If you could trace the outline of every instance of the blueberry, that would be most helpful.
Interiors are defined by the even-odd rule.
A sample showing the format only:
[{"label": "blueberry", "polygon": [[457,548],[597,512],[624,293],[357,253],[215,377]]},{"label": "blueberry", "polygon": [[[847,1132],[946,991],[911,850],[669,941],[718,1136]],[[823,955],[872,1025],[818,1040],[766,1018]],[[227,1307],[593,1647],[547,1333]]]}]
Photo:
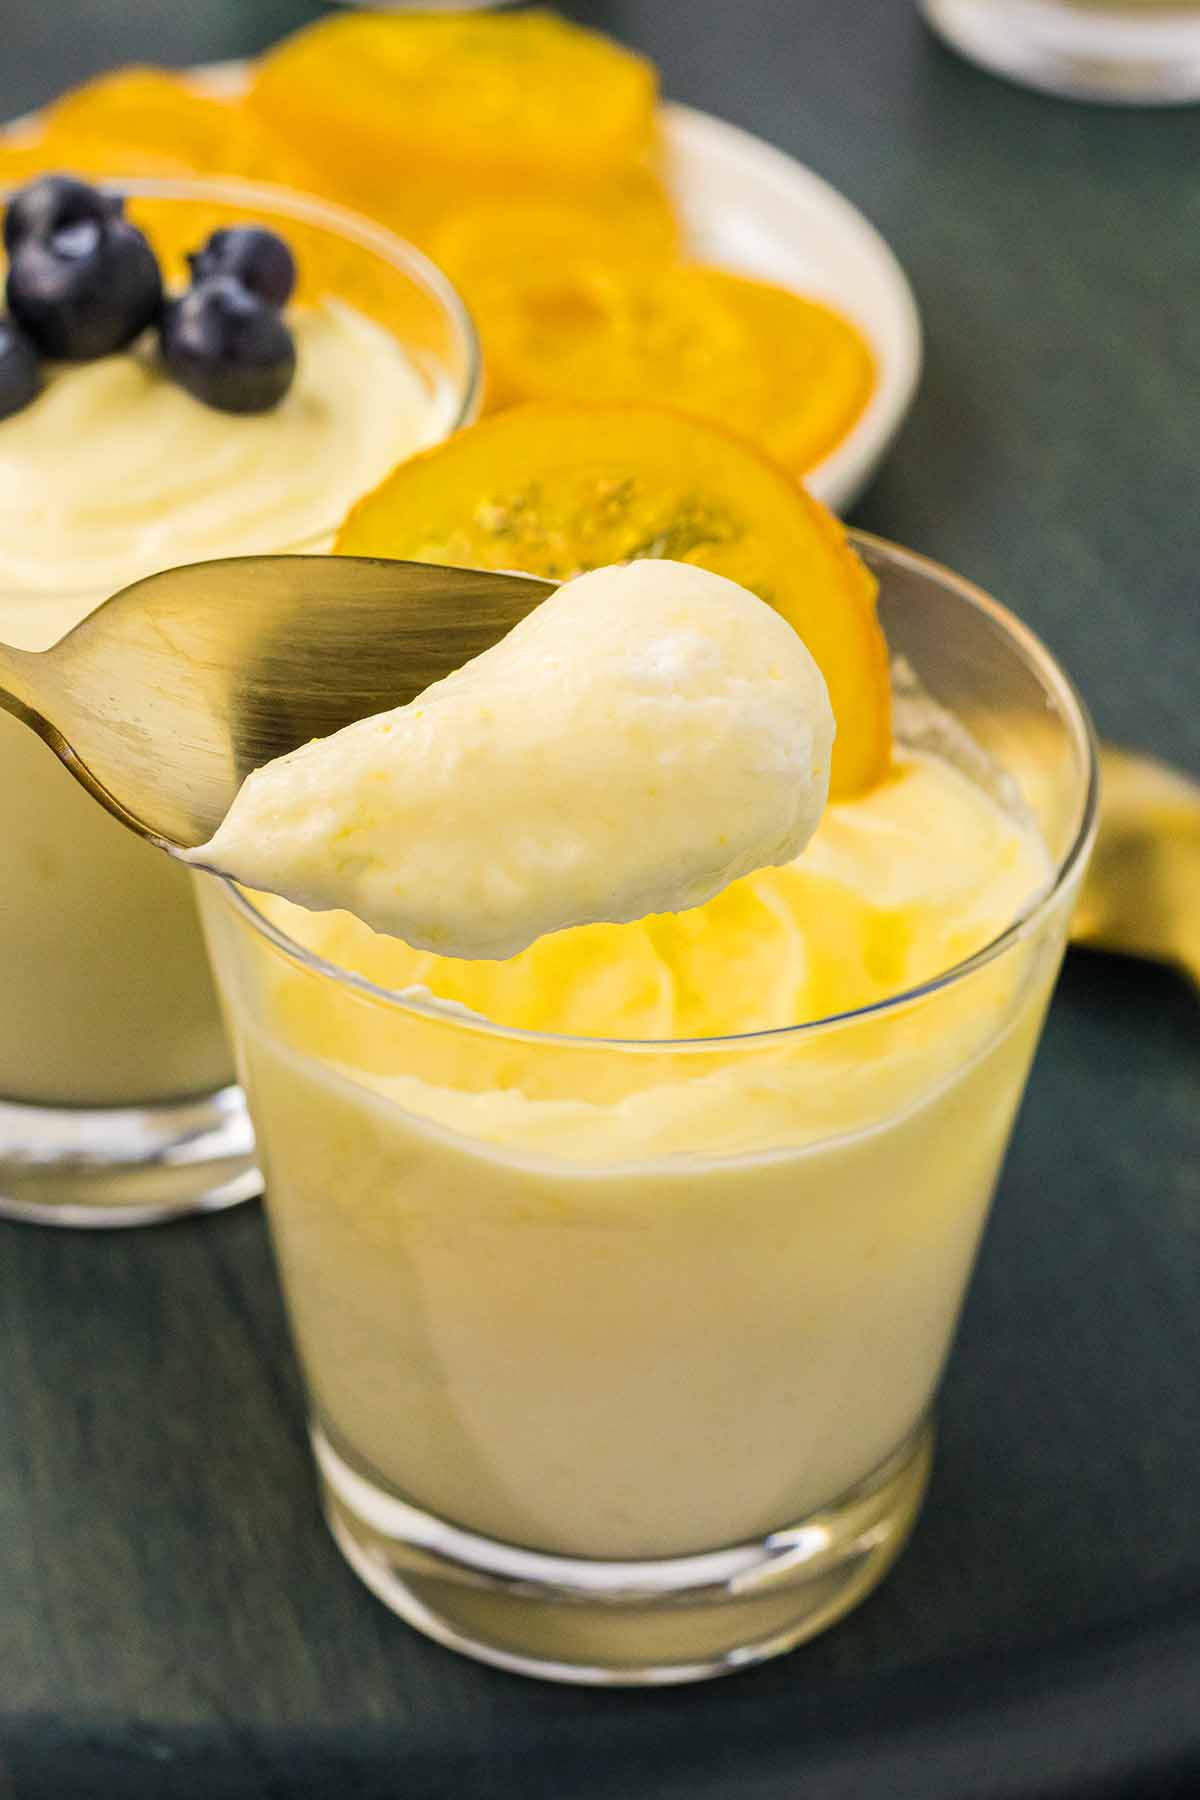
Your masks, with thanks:
[{"label": "blueberry", "polygon": [[293,339],[279,311],[230,275],[215,275],[198,282],[165,310],[162,326],[162,345],[165,362],[173,378],[197,399],[214,408],[233,413],[260,413],[276,405],[290,388],[296,365]]},{"label": "blueberry", "polygon": [[31,182],[13,195],[5,213],[3,238],[5,250],[11,255],[24,242],[30,239],[45,240],[64,227],[91,220],[101,223],[120,214],[123,204],[120,198],[108,195],[69,175],[49,174]]},{"label": "blueberry", "polygon": [[38,358],[34,347],[9,319],[0,316],[0,420],[20,410],[36,397],[41,384]]},{"label": "blueberry", "polygon": [[194,283],[219,275],[233,275],[250,291],[277,308],[285,306],[295,287],[296,267],[292,252],[284,240],[268,230],[251,226],[235,226],[215,231],[200,250],[188,258]]},{"label": "blueberry", "polygon": [[111,214],[103,218],[83,217],[67,221],[45,238],[27,236],[20,241],[10,263],[7,285],[8,305],[17,321],[45,356],[78,360],[93,359],[124,348],[158,317],[162,303],[161,277],[152,249],[142,233],[122,217]]}]

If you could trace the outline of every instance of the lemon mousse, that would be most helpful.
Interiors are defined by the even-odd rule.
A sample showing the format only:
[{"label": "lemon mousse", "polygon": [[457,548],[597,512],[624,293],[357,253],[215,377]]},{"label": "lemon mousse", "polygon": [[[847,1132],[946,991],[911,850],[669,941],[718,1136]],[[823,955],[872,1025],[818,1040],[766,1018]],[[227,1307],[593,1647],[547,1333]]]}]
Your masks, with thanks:
[{"label": "lemon mousse", "polygon": [[[27,407],[0,422],[0,639],[25,650],[46,649],[114,590],[165,566],[242,553],[321,547],[331,523],[393,464],[446,429],[445,413],[398,342],[370,319],[331,298],[295,313],[296,374],[290,390],[273,410],[241,418],[207,408],[167,377],[150,347],[81,364],[49,364],[44,389]],[[6,849],[0,871],[0,1097],[29,1103],[116,1106],[208,1091],[232,1079],[231,1062],[206,964],[187,875],[102,813],[25,726],[0,713],[0,832]]]},{"label": "lemon mousse", "polygon": [[692,565],[657,559],[595,570],[557,589],[499,642],[401,708],[353,724],[251,773],[214,838],[187,859],[312,907],[340,906],[414,946],[465,958],[510,957],[547,933],[595,920],[624,921],[695,907],[753,868],[792,861],[813,833],[826,801],[834,723],[824,680],[803,642],[780,614],[733,581]]},{"label": "lemon mousse", "polygon": [[[275,897],[257,901],[267,919],[324,964],[371,985],[348,991],[261,948],[247,977],[260,999],[238,1009],[244,1077],[267,1154],[274,1232],[294,1324],[321,1426],[408,1501],[487,1537],[567,1555],[632,1558],[695,1553],[779,1527],[849,1489],[914,1432],[930,1403],[1057,961],[1031,953],[981,971],[910,1013],[808,1037],[785,1028],[865,1007],[927,980],[983,947],[1046,886],[1049,861],[1037,836],[946,762],[912,753],[867,797],[831,806],[799,861],[749,875],[695,911],[559,932],[505,962],[465,961],[418,952],[345,913],[312,914]],[[378,989],[407,998],[390,1008],[370,998]]]}]

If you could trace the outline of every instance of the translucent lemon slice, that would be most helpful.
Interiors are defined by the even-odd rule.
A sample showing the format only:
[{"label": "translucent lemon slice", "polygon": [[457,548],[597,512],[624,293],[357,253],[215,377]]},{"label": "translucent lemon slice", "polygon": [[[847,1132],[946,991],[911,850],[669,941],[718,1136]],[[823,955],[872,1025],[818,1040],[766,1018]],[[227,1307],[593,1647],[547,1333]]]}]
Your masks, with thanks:
[{"label": "translucent lemon slice", "polygon": [[350,511],[335,544],[337,552],[516,570],[564,579],[589,568],[649,556],[696,563],[740,582],[778,609],[801,635],[825,675],[837,724],[831,791],[841,798],[874,785],[890,760],[890,694],[886,645],[875,614],[873,578],[847,544],[841,525],[784,469],[716,425],[654,407],[529,405],[496,414],[402,465]]}]

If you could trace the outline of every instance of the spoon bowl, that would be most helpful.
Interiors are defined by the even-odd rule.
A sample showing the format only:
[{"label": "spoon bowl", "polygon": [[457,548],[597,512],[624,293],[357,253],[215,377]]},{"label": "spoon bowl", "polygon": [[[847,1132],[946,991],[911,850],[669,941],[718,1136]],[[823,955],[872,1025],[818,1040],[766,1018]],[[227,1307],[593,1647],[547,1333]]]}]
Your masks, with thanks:
[{"label": "spoon bowl", "polygon": [[360,557],[276,555],[207,561],[162,571],[119,591],[48,650],[35,653],[0,645],[0,705],[36,730],[80,783],[121,822],[167,851],[193,847],[211,838],[251,769],[368,715],[399,706],[498,641],[551,592],[555,583],[528,576]]}]

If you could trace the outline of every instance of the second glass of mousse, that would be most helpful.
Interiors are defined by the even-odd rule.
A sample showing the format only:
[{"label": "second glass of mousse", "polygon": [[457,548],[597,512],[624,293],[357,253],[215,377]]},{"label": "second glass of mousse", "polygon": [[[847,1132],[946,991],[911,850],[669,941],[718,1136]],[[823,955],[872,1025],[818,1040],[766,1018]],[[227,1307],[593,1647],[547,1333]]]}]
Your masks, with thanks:
[{"label": "second glass of mousse", "polygon": [[[216,231],[247,224],[267,229],[291,247],[298,280],[285,314],[296,348],[295,374],[287,394],[268,410],[244,416],[205,405],[167,374],[150,330],[128,350],[87,361],[46,360],[38,396],[0,421],[0,640],[28,650],[46,649],[112,592],[164,567],[216,557],[324,549],[349,504],[400,461],[470,419],[477,401],[478,363],[473,327],[452,288],[418,252],[371,223],[299,194],[236,183],[135,180],[111,184],[155,250],[169,295],[188,286],[187,258]],[[0,920],[0,1215],[64,1224],[118,1226],[231,1204],[260,1190],[252,1137],[212,985],[187,872],[106,816],[26,727],[0,712]]]}]

